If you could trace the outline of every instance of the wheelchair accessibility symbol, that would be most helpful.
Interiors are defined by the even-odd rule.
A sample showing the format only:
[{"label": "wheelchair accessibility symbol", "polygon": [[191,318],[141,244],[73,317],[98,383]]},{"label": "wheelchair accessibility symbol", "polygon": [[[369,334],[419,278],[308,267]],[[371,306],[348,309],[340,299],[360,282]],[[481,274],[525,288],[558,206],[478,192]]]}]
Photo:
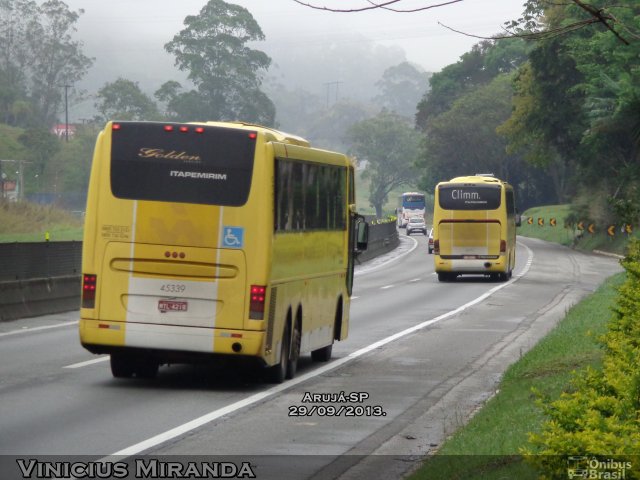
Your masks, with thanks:
[{"label": "wheelchair accessibility symbol", "polygon": [[244,227],[236,227],[224,226],[223,231],[222,246],[228,248],[242,248],[244,241]]}]

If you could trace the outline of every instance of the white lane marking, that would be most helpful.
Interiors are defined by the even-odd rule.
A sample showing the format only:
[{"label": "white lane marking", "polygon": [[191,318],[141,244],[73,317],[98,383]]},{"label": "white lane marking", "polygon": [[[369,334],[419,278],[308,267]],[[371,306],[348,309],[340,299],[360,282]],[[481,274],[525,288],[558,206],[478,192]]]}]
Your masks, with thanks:
[{"label": "white lane marking", "polygon": [[65,327],[78,324],[77,320],[53,325],[51,325],[38,327],[34,327],[30,328],[26,327],[18,330],[9,331],[9,332],[0,333],[0,337],[8,336],[13,335],[24,333],[28,333],[45,330],[57,328]]},{"label": "white lane marking", "polygon": [[389,289],[394,287],[396,285],[386,285],[388,286],[379,287],[382,289]]},{"label": "white lane marking", "polygon": [[107,354],[106,356],[102,356],[96,359],[94,359],[69,365],[63,367],[61,368],[74,369],[79,368],[99,363],[109,360],[110,357]]},{"label": "white lane marking", "polygon": [[349,298],[352,300],[354,300],[360,298],[359,296],[353,296]]},{"label": "white lane marking", "polygon": [[112,461],[114,456],[120,459],[124,456],[132,456],[147,450],[192,431],[223,416],[227,415],[271,397],[278,393],[288,390],[306,381],[338,368],[351,361],[389,343],[455,315],[481,302],[496,292],[520,279],[528,272],[533,260],[533,253],[526,245],[522,244],[527,249],[529,258],[523,270],[508,281],[493,288],[482,295],[458,308],[404,330],[360,349],[346,356],[286,382],[238,401],[209,413],[138,443],[118,451],[101,460],[106,461]]},{"label": "white lane marking", "polygon": [[417,279],[413,279],[408,282],[410,283],[415,283],[421,281],[421,278],[415,278]]},{"label": "white lane marking", "polygon": [[413,245],[406,251],[396,255],[393,251],[378,257],[379,264],[373,260],[369,261],[373,263],[372,266],[364,265],[354,272],[354,276],[359,276],[368,274],[378,270],[383,267],[392,262],[394,262],[407,255],[418,247],[418,241],[411,237],[407,237],[403,236],[402,238],[405,238],[413,242]]}]

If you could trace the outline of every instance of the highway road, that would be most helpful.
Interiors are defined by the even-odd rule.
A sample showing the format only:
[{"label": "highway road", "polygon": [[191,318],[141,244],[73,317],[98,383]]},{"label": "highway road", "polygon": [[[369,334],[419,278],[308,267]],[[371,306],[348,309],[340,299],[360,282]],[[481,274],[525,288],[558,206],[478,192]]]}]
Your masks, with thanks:
[{"label": "highway road", "polygon": [[320,479],[399,478],[425,455],[433,451],[495,391],[504,370],[551,329],[563,317],[567,309],[595,289],[607,277],[621,270],[616,259],[572,250],[538,240],[519,238],[515,276],[506,283],[491,282],[481,277],[464,277],[453,283],[438,283],[424,236],[402,237],[401,246],[393,253],[358,267],[352,303],[349,339],[334,345],[333,360],[326,364],[311,363],[310,358],[301,359],[296,378],[281,385],[265,384],[251,372],[231,368],[175,365],[161,367],[157,380],[112,379],[106,356],[93,356],[78,345],[77,312],[22,320],[0,324],[0,475],[3,479],[24,478],[15,462],[52,455],[55,462],[72,459],[84,463],[106,458],[120,466],[130,461],[130,479],[150,474],[144,461],[152,456],[161,459],[158,468],[168,468],[168,459],[191,459],[194,469],[216,464],[220,469],[247,468],[259,479]]}]

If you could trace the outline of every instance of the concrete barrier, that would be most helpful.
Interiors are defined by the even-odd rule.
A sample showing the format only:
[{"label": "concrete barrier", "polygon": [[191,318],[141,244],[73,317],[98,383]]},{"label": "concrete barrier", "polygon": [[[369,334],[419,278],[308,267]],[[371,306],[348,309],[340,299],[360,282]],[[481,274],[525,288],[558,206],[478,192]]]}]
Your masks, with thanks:
[{"label": "concrete barrier", "polygon": [[369,243],[366,251],[359,255],[358,261],[362,263],[393,250],[399,245],[399,236],[395,222],[390,222],[388,223],[381,223],[379,224],[371,223],[369,227]]},{"label": "concrete barrier", "polygon": [[81,276],[76,275],[54,277],[0,282],[0,321],[6,321],[35,316],[57,313],[74,310],[79,308],[81,286]]}]

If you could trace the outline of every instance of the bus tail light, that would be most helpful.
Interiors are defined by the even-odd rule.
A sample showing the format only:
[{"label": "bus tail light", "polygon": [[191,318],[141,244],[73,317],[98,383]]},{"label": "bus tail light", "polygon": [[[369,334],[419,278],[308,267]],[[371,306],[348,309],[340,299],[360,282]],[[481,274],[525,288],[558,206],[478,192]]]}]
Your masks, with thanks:
[{"label": "bus tail light", "polygon": [[97,275],[89,274],[83,274],[82,297],[82,308],[95,308],[95,301],[97,281]]},{"label": "bus tail light", "polygon": [[266,286],[256,285],[252,285],[250,289],[250,314],[248,318],[256,320],[262,320],[264,317],[264,313],[266,293]]},{"label": "bus tail light", "polygon": [[433,252],[435,255],[439,255],[440,253],[439,243],[439,239],[434,239],[433,246]]},{"label": "bus tail light", "polygon": [[500,243],[500,252],[501,254],[505,254],[506,252],[506,242],[505,240],[501,240]]}]

